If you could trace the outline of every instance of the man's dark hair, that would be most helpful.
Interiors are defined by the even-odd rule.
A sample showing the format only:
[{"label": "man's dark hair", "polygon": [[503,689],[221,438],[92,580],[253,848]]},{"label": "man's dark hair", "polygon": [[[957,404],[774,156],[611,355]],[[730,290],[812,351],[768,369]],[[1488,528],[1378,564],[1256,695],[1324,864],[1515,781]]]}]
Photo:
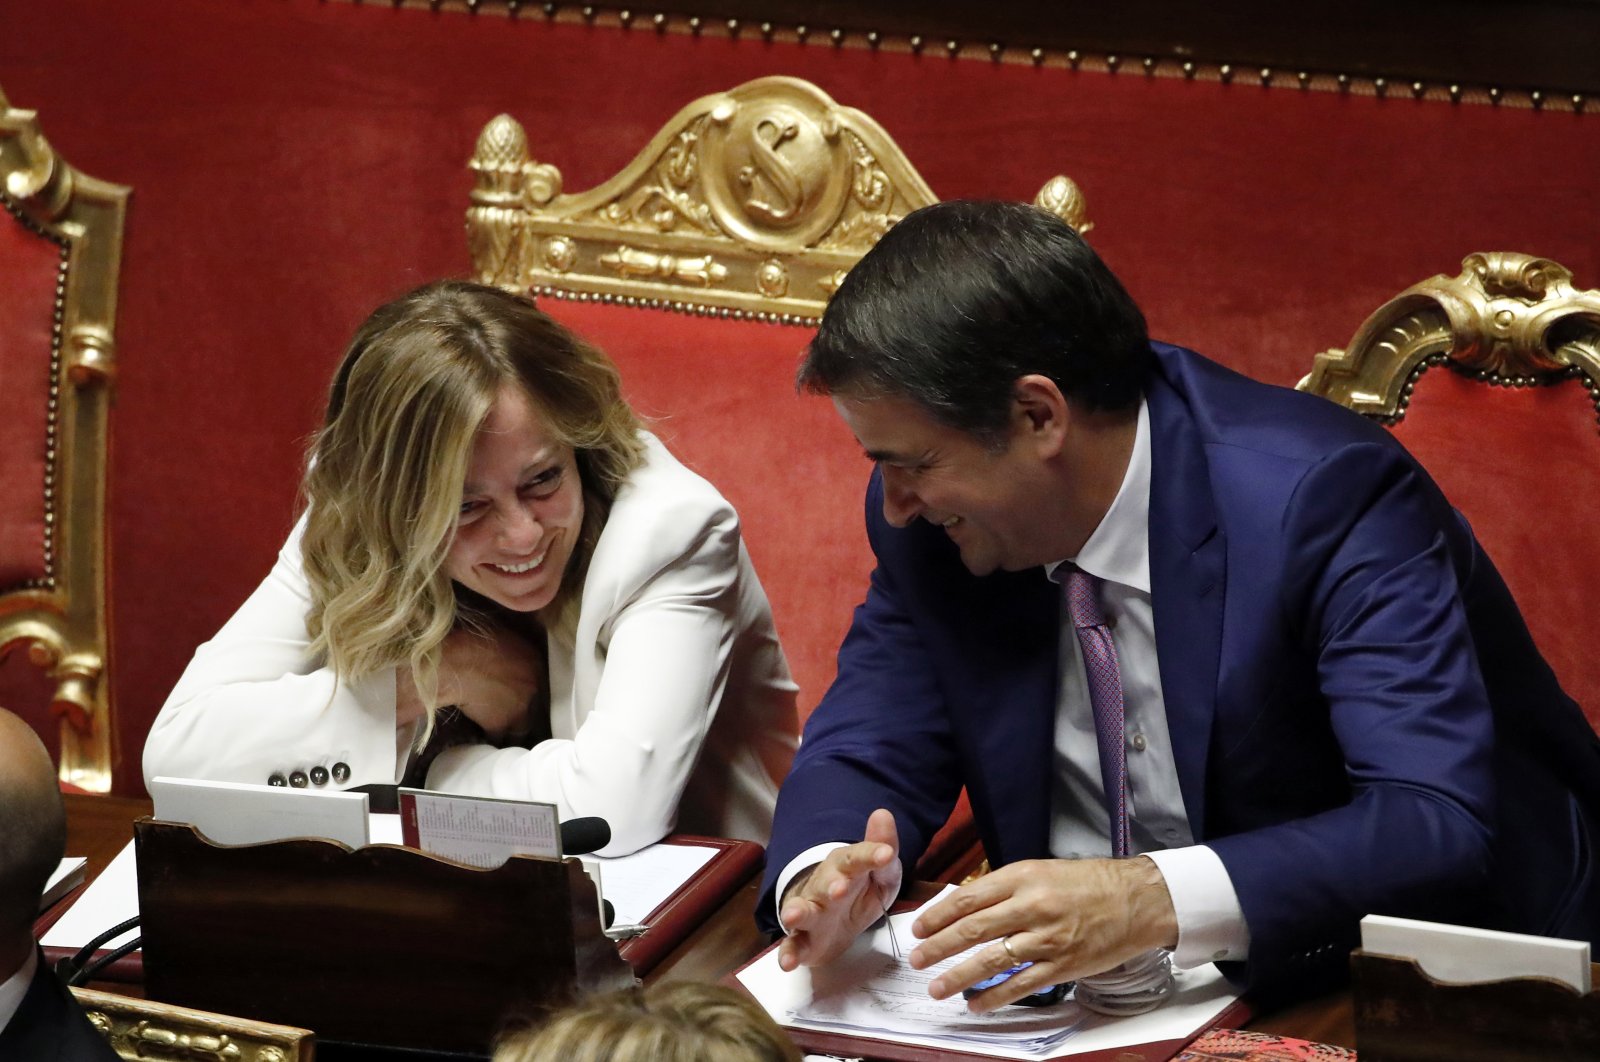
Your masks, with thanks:
[{"label": "man's dark hair", "polygon": [[1048,377],[1073,401],[1090,410],[1123,410],[1137,402],[1152,360],[1144,316],[1119,281],[1071,227],[1051,213],[1019,203],[957,200],[923,208],[902,219],[851,269],[828,305],[797,375],[798,386],[813,393],[900,397],[916,402],[938,421],[992,442],[1004,436],[1017,377],[1036,373]]}]

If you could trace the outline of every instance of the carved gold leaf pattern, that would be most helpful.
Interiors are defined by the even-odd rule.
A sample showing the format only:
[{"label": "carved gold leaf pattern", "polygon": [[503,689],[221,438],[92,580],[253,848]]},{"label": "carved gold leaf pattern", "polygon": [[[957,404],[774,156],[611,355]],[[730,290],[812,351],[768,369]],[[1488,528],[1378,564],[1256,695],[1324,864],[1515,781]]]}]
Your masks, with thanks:
[{"label": "carved gold leaf pattern", "polygon": [[[484,127],[473,163],[478,185],[468,212],[468,237],[478,275],[507,287],[641,305],[669,304],[674,308],[788,321],[813,321],[847,269],[906,213],[937,200],[892,140],[867,114],[839,105],[814,85],[791,77],[767,77],[695,100],[673,117],[620,173],[594,189],[542,199],[526,192],[535,172],[520,126],[504,115]],[[1070,204],[1081,214],[1081,194],[1068,182]]]},{"label": "carved gold leaf pattern", "polygon": [[44,136],[35,112],[12,107],[4,92],[0,95],[0,224],[18,225],[59,251],[54,333],[51,339],[48,433],[44,441],[44,579],[0,589],[0,646],[23,646],[55,684],[50,710],[60,716],[60,780],[93,792],[109,791],[112,781],[114,729],[106,674],[105,477],[108,413],[117,367],[114,325],[128,188],[81,174],[57,155]]},{"label": "carved gold leaf pattern", "polygon": [[1403,417],[1415,378],[1433,364],[1447,364],[1488,381],[1517,385],[1557,381],[1573,374],[1581,377],[1600,410],[1600,291],[1575,289],[1569,269],[1549,260],[1512,251],[1469,254],[1456,277],[1439,275],[1406,289],[1367,319],[1346,349],[1330,350],[1316,356],[1311,373],[1299,384],[1300,389],[1323,395],[1366,414],[1393,421]]}]

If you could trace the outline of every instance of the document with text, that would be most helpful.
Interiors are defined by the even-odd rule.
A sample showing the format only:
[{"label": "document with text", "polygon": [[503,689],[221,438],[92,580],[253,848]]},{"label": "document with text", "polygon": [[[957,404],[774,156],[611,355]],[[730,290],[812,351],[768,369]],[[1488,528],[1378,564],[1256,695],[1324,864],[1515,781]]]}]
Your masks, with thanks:
[{"label": "document with text", "polygon": [[1005,1007],[988,1014],[972,1014],[959,994],[952,999],[934,1000],[926,990],[933,976],[964,961],[970,951],[924,971],[913,970],[904,959],[916,942],[910,930],[918,911],[891,916],[856,942],[852,949],[830,966],[784,973],[778,966],[775,948],[738,973],[739,980],[778,1022],[788,1027],[1002,1058],[1049,1059],[1189,1037],[1212,1024],[1238,997],[1214,965],[1174,973],[1177,990],[1156,1010],[1132,1017],[1108,1017],[1092,1013],[1069,1000],[1044,1008]]}]

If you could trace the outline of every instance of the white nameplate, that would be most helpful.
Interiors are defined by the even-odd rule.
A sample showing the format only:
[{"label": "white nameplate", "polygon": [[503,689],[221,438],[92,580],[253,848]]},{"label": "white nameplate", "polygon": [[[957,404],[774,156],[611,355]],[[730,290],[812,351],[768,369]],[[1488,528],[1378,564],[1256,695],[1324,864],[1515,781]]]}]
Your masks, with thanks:
[{"label": "white nameplate", "polygon": [[1362,949],[1369,953],[1416,960],[1423,971],[1436,980],[1458,983],[1473,983],[1529,976],[1547,977],[1561,982],[1585,994],[1591,990],[1590,947],[1588,943],[1369,914],[1361,921]]},{"label": "white nameplate", "polygon": [[366,794],[163,777],[155,777],[149,784],[156,819],[191,824],[212,843],[236,845],[305,837],[329,838],[355,848],[368,844],[368,799]]}]

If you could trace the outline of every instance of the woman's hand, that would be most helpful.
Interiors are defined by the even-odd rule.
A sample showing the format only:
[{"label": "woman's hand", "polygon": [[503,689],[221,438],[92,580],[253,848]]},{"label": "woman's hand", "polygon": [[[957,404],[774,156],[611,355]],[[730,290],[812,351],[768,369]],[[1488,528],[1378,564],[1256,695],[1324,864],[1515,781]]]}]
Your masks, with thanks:
[{"label": "woman's hand", "polygon": [[[461,628],[453,630],[442,642],[434,708],[453,706],[478,726],[491,741],[500,742],[533,730],[532,711],[537,703],[543,677],[542,650],[525,636],[497,624],[482,632]],[[422,716],[423,704],[409,667],[398,669],[396,727],[404,726]]]}]

